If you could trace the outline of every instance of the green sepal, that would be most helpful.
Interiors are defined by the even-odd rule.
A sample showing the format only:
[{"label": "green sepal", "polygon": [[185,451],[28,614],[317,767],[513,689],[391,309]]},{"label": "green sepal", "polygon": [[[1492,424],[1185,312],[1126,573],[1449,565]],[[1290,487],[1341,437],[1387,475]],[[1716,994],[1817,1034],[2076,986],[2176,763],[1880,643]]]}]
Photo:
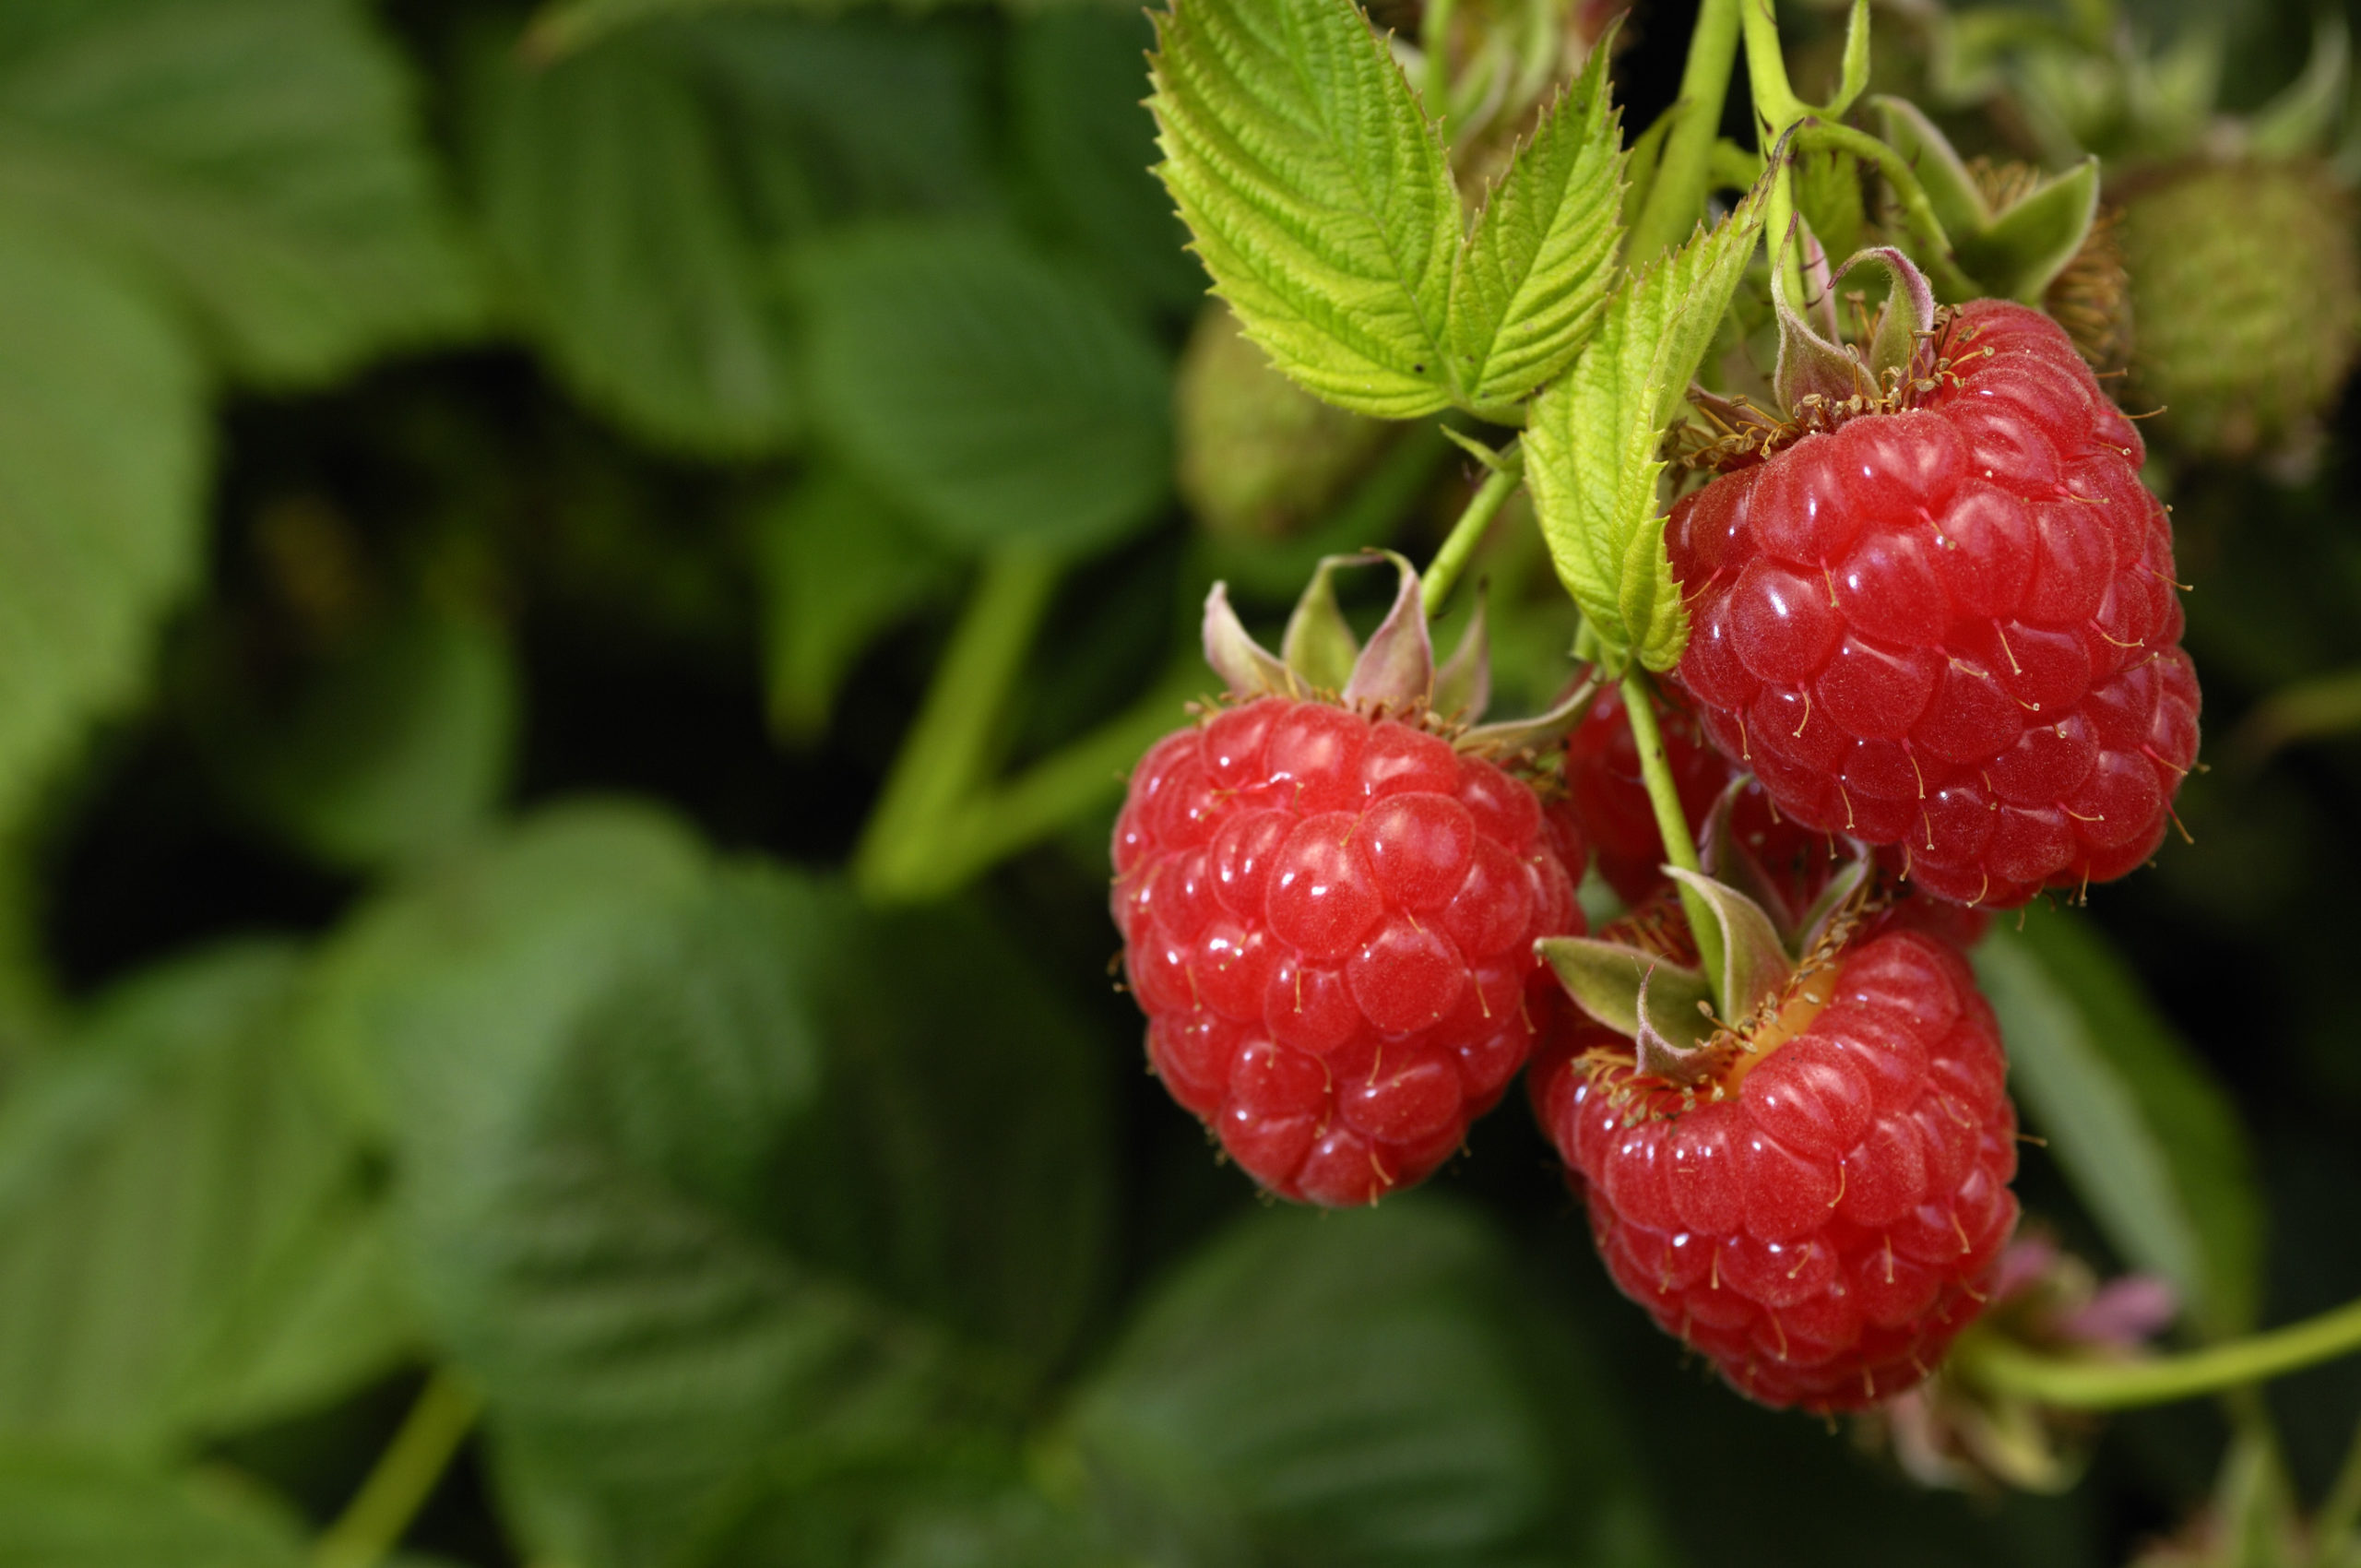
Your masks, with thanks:
[{"label": "green sepal", "polygon": [[1333,575],[1339,566],[1361,564],[1366,558],[1358,556],[1331,556],[1322,559],[1293,610],[1283,634],[1280,656],[1286,667],[1310,689],[1341,694],[1349,681],[1360,647],[1346,619],[1334,592]]},{"label": "green sepal", "polygon": [[1659,1035],[1678,1046],[1695,1046],[1709,1037],[1714,1028],[1708,1012],[1713,998],[1704,975],[1695,968],[1679,965],[1646,950],[1595,938],[1565,936],[1541,939],[1535,948],[1552,969],[1569,996],[1592,1018],[1626,1038],[1638,1038],[1643,991],[1649,1023]]},{"label": "green sepal", "polygon": [[1226,582],[1216,581],[1208,592],[1203,622],[1203,646],[1206,662],[1223,680],[1231,695],[1242,699],[1267,695],[1297,695],[1296,686],[1285,662],[1263,647],[1244,628],[1228,600]]},{"label": "green sepal", "polygon": [[1407,559],[1392,552],[1377,552],[1358,559],[1365,563],[1385,560],[1397,567],[1397,596],[1388,613],[1356,656],[1341,693],[1349,707],[1384,707],[1398,711],[1429,705],[1433,698],[1437,678],[1431,638],[1425,613],[1419,574]]},{"label": "green sepal", "polygon": [[1487,619],[1487,594],[1479,582],[1470,620],[1452,655],[1436,671],[1431,707],[1436,716],[1447,721],[1468,721],[1481,715],[1489,705],[1490,668]]},{"label": "green sepal", "polygon": [[1684,889],[1697,895],[1721,932],[1723,969],[1717,992],[1732,1023],[1741,1022],[1784,990],[1796,967],[1773,921],[1761,906],[1724,883],[1675,865],[1665,869]]},{"label": "green sepal", "polygon": [[2100,183],[2098,160],[2091,157],[2069,172],[2051,180],[1996,217],[1979,232],[1952,232],[1959,266],[1993,295],[2037,304],[2045,290],[2082,247],[2097,215]]}]

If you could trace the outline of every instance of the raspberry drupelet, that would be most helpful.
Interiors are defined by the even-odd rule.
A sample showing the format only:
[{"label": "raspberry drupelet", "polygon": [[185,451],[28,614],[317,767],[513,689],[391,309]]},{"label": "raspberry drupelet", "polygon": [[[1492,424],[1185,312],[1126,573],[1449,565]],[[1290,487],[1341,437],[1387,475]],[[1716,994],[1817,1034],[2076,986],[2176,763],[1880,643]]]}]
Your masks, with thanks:
[{"label": "raspberry drupelet", "polygon": [[1597,1247],[1619,1288],[1669,1333],[1709,1358],[1734,1388],[1766,1405],[1826,1412],[1867,1407],[1922,1381],[1984,1304],[1984,1281],[2014,1227],[2015,1124],[1995,1019],[1958,952],[1926,932],[1888,930],[1805,966],[1748,1029],[1716,1043],[1712,1072],[1684,1087],[1640,1072],[1631,1040],[1584,1018],[1540,1047],[1530,1078],[1536,1112],[1583,1192]]},{"label": "raspberry drupelet", "polygon": [[1973,301],[1950,313],[1933,341],[1934,370],[1898,411],[1866,412],[1811,433],[1682,499],[1668,519],[1666,544],[1693,624],[1678,672],[1714,744],[1757,776],[1781,812],[1809,828],[1885,847],[1887,861],[1927,892],[1964,903],[2008,908],[2041,890],[2115,879],[2147,860],[2165,836],[2172,796],[2197,756],[2199,692],[2181,638],[2170,527],[2164,506],[2141,484],[2142,438],[2099,388],[2062,328],[2035,311],[2002,301]]},{"label": "raspberry drupelet", "polygon": [[1162,742],[1140,763],[1115,832],[1113,914],[1124,935],[1129,984],[1149,1020],[1148,1054],[1173,1098],[1207,1123],[1240,1166],[1279,1196],[1329,1206],[1364,1205],[1423,1179],[1460,1146],[1470,1122],[1492,1107],[1526,1060],[1534,1031],[1526,988],[1549,983],[1533,951],[1536,938],[1581,930],[1581,913],[1560,849],[1579,853],[1526,785],[1415,725],[1320,702],[1267,696],[1220,711]]}]

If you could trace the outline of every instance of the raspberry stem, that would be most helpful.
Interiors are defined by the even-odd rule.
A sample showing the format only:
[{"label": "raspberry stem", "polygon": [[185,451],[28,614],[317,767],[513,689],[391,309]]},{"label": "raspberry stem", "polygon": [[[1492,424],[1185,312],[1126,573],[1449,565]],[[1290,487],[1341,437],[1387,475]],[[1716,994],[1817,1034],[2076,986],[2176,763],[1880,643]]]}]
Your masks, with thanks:
[{"label": "raspberry stem", "polygon": [[1977,1336],[1964,1340],[1953,1360],[1965,1378],[1995,1392],[2023,1396],[2058,1407],[2093,1409],[2138,1408],[2236,1389],[2361,1350],[2361,1301],[2285,1327],[2176,1356],[2126,1363],[2060,1360],[2033,1353],[1999,1339]]},{"label": "raspberry stem", "polygon": [[1892,147],[1858,130],[1812,116],[1799,123],[1797,133],[1798,149],[1813,148],[1847,153],[1874,167],[1893,192],[1901,208],[1904,227],[1918,248],[1912,259],[1923,264],[1946,300],[1972,299],[1981,291],[1958,266],[1952,243],[1923,186],[1908,161]]},{"label": "raspberry stem", "polygon": [[437,1372],[429,1382],[351,1503],[320,1538],[313,1560],[317,1568],[374,1568],[401,1539],[473,1426],[482,1405],[480,1396],[445,1372]]},{"label": "raspberry stem", "polygon": [[1523,479],[1523,458],[1519,445],[1513,441],[1488,462],[1491,471],[1469,501],[1430,564],[1423,578],[1422,606],[1430,619],[1438,612],[1490,524]]},{"label": "raspberry stem", "polygon": [[[1622,682],[1624,704],[1642,766],[1643,776],[1668,861],[1679,869],[1702,874],[1702,865],[1664,746],[1655,707],[1655,695],[1643,671],[1636,665],[1627,670]],[[1724,962],[1721,925],[1702,896],[1684,882],[1679,885],[1679,897],[1718,1015],[1727,1016],[1727,999],[1718,994]]]},{"label": "raspberry stem", "polygon": [[1681,242],[1703,215],[1710,161],[1736,57],[1739,33],[1739,0],[1703,0],[1693,30],[1677,101],[1661,158],[1639,215],[1631,226],[1626,263],[1636,269]]}]

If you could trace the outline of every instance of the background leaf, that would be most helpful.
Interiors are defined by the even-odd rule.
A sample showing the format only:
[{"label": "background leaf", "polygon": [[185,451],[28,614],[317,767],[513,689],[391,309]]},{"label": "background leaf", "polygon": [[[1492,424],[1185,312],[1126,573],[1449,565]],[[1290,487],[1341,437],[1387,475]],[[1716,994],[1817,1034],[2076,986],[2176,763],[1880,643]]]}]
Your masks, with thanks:
[{"label": "background leaf", "polygon": [[2001,1022],[2015,1089],[2052,1155],[2126,1264],[2170,1279],[2205,1333],[2228,1336],[2251,1326],[2260,1302],[2263,1211],[2243,1129],[2226,1094],[2157,1013],[2130,972],[2087,923],[2065,910],[2029,909],[2022,933],[1998,928],[1976,951],[1977,970]]},{"label": "background leaf", "polygon": [[1488,196],[1468,236],[1453,281],[1448,329],[1458,378],[1472,407],[1515,423],[1514,410],[1572,362],[1596,328],[1614,279],[1619,234],[1620,172],[1619,119],[1611,105],[1603,49],[1595,51],[1584,73],[1549,109]]},{"label": "background leaf", "polygon": [[1599,1564],[1657,1562],[1655,1528],[1563,1320],[1525,1299],[1495,1237],[1471,1216],[1430,1199],[1410,1198],[1362,1212],[1274,1211],[1240,1223],[1212,1244],[1145,1303],[1119,1348],[1078,1396],[1070,1428],[1096,1503],[1136,1554],[1157,1564]]},{"label": "background leaf", "polygon": [[836,888],[760,867],[720,869],[660,820],[579,808],[540,818],[506,843],[380,907],[340,944],[318,1020],[326,1050],[347,1055],[392,1121],[409,1240],[423,1297],[453,1349],[489,1395],[502,1469],[531,1538],[588,1564],[662,1562],[784,1443],[872,1441],[999,1409],[1056,1355],[1091,1302],[1105,1207],[1105,1136],[1086,1041],[989,925],[936,914],[877,925]]},{"label": "background leaf", "polygon": [[0,1452],[0,1564],[7,1568],[299,1568],[309,1560],[295,1524],[245,1491],[163,1477],[104,1459],[18,1447]]},{"label": "background leaf", "polygon": [[1444,331],[1462,216],[1442,142],[1386,47],[1351,0],[1183,0],[1157,18],[1160,50],[1150,59],[1164,180],[1221,295],[1280,369],[1316,394],[1356,411],[1405,420],[1446,407],[1453,399]]},{"label": "background leaf", "polygon": [[1102,547],[1149,522],[1169,486],[1168,370],[1161,351],[1086,279],[998,232],[955,225],[897,225],[865,229],[834,239],[804,256],[797,270],[810,314],[812,384],[826,408],[829,432],[863,471],[947,543],[965,549],[1016,544],[1065,551]]},{"label": "background leaf", "polygon": [[146,683],[152,624],[195,576],[200,545],[200,500],[208,457],[198,364],[168,315],[108,267],[0,211],[0,822],[11,821],[93,718],[120,707]]},{"label": "background leaf", "polygon": [[756,559],[762,590],[767,696],[774,729],[790,741],[808,742],[825,731],[839,689],[871,643],[896,624],[943,598],[955,584],[956,559],[876,491],[843,468],[831,466],[807,476],[763,508],[755,520]]},{"label": "background leaf", "polygon": [[1664,549],[1658,493],[1664,429],[1679,409],[1761,233],[1767,186],[1761,186],[1717,225],[1655,265],[1628,279],[1609,304],[1594,340],[1571,371],[1536,398],[1527,436],[1527,485],[1559,575],[1613,667],[1634,656],[1650,670],[1667,671],[1677,663],[1687,636],[1687,621]]},{"label": "background leaf", "polygon": [[463,332],[478,317],[477,279],[448,222],[430,167],[413,138],[408,87],[362,6],[347,0],[97,0],[93,3],[11,5],[0,18],[0,208],[46,231],[53,225],[115,252],[188,306],[218,354],[239,375],[272,384],[325,380],[382,348]]},{"label": "background leaf", "polygon": [[0,1121],[0,1431],[143,1449],[312,1407],[387,1370],[412,1342],[409,1313],[370,1242],[372,1205],[355,1136],[302,1069],[291,1027],[303,960],[292,947],[249,943],[152,972],[108,999],[78,1040],[10,1100]]}]

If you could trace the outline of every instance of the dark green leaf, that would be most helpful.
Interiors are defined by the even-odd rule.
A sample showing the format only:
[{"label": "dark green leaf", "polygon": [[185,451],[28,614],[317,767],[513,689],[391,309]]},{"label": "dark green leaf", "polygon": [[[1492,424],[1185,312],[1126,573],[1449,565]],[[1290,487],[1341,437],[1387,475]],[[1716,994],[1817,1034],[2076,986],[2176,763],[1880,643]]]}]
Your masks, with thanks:
[{"label": "dark green leaf", "polygon": [[88,255],[0,208],[0,823],[12,820],[93,718],[124,704],[146,683],[152,624],[195,576],[200,549],[200,504],[208,459],[200,370],[182,333],[159,304]]},{"label": "dark green leaf", "polygon": [[2059,1166],[2125,1263],[2172,1281],[2201,1327],[2213,1335],[2234,1334],[2251,1324],[2259,1303],[2263,1215],[2246,1135],[2226,1094],[2147,999],[2137,979],[2088,923],[2065,910],[2029,909],[2023,932],[1999,929],[1977,951],[1978,972],[2000,1019],[2016,1091]]},{"label": "dark green leaf", "polygon": [[233,787],[292,839],[328,863],[361,868],[404,862],[443,849],[487,821],[506,790],[518,716],[517,677],[500,630],[478,619],[426,612],[390,624],[321,672],[280,725],[248,719],[222,738],[219,761]]},{"label": "dark green leaf", "polygon": [[839,688],[858,659],[883,633],[943,596],[953,585],[955,562],[893,505],[843,469],[829,468],[807,477],[764,509],[756,520],[757,560],[763,595],[768,698],[773,727],[787,739],[808,742],[825,730]]},{"label": "dark green leaf", "polygon": [[455,244],[410,122],[409,85],[360,4],[338,0],[111,0],[87,4],[19,4],[0,10],[0,206],[85,236],[134,261],[191,307],[213,345],[238,374],[270,383],[324,380],[381,347],[462,330],[478,315],[474,273]]},{"label": "dark green leaf", "polygon": [[1155,123],[1141,101],[1142,57],[1154,40],[1145,17],[1113,8],[1070,6],[1026,18],[1017,25],[1011,57],[1013,112],[1021,150],[1058,221],[1120,285],[1156,305],[1183,307],[1203,297],[1208,282],[1204,272],[1186,250],[1188,233],[1149,168],[1156,159]]},{"label": "dark green leaf", "polygon": [[0,1452],[0,1568],[302,1568],[309,1560],[296,1523],[263,1503],[248,1489],[172,1477],[89,1456],[18,1447]]},{"label": "dark green leaf", "polygon": [[801,418],[768,254],[777,229],[741,200],[742,184],[794,188],[803,178],[791,148],[769,138],[743,149],[756,167],[744,175],[734,165],[742,149],[717,107],[692,39],[672,29],[635,33],[543,69],[526,65],[503,45],[487,46],[476,74],[470,141],[478,201],[487,234],[511,274],[518,306],[544,349],[583,398],[645,436],[694,452],[725,455],[778,449],[793,436]]},{"label": "dark green leaf", "polygon": [[301,1410],[384,1371],[410,1343],[409,1319],[375,1244],[354,1136],[303,1068],[291,1027],[303,966],[291,948],[252,944],[183,962],[132,982],[103,1004],[82,1039],[13,1098],[0,1122],[0,1430],[140,1447]]},{"label": "dark green leaf", "polygon": [[810,368],[816,398],[832,434],[869,476],[947,541],[965,548],[1018,544],[1069,551],[1103,546],[1150,520],[1168,490],[1168,368],[1156,346],[1107,302],[1091,280],[994,232],[940,224],[870,228],[815,247],[798,268],[810,313]]},{"label": "dark green leaf", "polygon": [[336,953],[317,1026],[391,1120],[421,1289],[450,1346],[490,1396],[500,1465],[528,1536],[588,1566],[661,1562],[784,1443],[868,1441],[954,1413],[998,1410],[1062,1348],[1092,1299],[1107,1198],[1106,1140],[1094,1049],[990,925],[950,915],[878,922],[836,888],[759,868],[722,869],[661,821],[608,807],[552,814],[366,916]]},{"label": "dark green leaf", "polygon": [[1114,1536],[1138,1559],[1168,1565],[1593,1565],[1660,1561],[1654,1524],[1635,1485],[1615,1427],[1561,1321],[1522,1292],[1495,1238],[1471,1216],[1415,1197],[1365,1212],[1275,1212],[1244,1222],[1206,1250],[1151,1300],[1109,1362],[1083,1390],[1072,1417],[1072,1438]]},{"label": "dark green leaf", "polygon": [[1443,145],[1387,47],[1352,0],[1182,0],[1158,19],[1160,47],[1151,63],[1164,179],[1217,287],[1249,334],[1287,374],[1333,403],[1382,418],[1412,418],[1453,401],[1445,322],[1463,221]]}]

